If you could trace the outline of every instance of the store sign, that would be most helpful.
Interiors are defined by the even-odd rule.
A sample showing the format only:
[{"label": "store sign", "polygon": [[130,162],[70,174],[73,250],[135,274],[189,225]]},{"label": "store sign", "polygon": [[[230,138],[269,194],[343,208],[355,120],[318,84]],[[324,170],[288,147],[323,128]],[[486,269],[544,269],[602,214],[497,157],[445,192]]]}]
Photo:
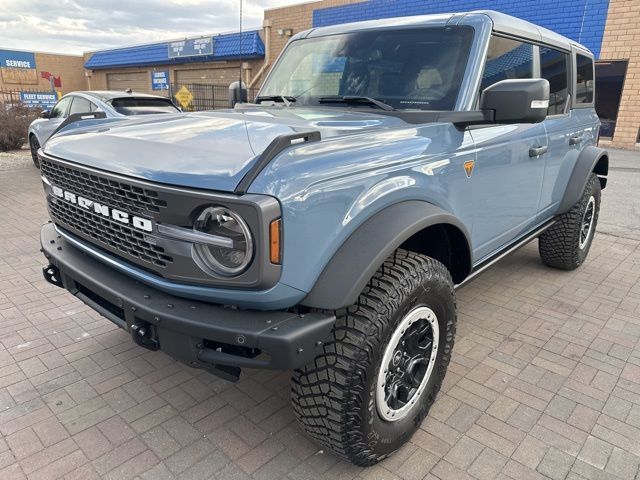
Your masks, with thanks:
[{"label": "store sign", "polygon": [[172,42],[168,43],[168,58],[188,57],[193,56],[213,55],[213,37],[198,37],[200,38],[195,38]]},{"label": "store sign", "polygon": [[164,90],[169,88],[169,71],[152,71],[151,76],[152,90]]},{"label": "store sign", "polygon": [[44,109],[51,109],[55,104],[58,100],[58,95],[54,92],[26,92],[22,91],[24,92],[20,92],[20,99],[21,103],[28,107],[36,107]]},{"label": "store sign", "polygon": [[0,68],[3,81],[10,84],[38,84],[36,68],[35,56],[33,52],[28,52],[5,50],[0,50]]}]

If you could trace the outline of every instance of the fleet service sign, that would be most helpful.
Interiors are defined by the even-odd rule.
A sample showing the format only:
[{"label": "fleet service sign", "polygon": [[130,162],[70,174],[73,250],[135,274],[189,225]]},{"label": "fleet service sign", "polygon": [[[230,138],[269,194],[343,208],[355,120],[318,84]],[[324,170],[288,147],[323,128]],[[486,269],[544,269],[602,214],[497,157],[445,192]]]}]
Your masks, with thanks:
[{"label": "fleet service sign", "polygon": [[5,50],[0,50],[0,69],[2,74],[2,78],[5,83],[12,84],[37,84],[38,82],[36,67],[35,56],[33,52],[28,52]]},{"label": "fleet service sign", "polygon": [[46,109],[50,109],[54,106],[58,99],[57,93],[53,92],[20,92],[20,100],[25,106],[30,107],[36,107]]},{"label": "fleet service sign", "polygon": [[168,57],[172,58],[209,55],[213,55],[213,37],[200,37],[198,38],[192,38],[168,43]]}]

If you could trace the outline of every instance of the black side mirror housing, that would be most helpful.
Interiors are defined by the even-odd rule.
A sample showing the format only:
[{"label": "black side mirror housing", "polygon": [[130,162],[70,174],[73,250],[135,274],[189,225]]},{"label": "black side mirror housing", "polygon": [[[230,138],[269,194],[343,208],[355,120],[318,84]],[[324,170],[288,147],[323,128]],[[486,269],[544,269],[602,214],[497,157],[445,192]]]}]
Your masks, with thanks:
[{"label": "black side mirror housing", "polygon": [[236,103],[247,103],[247,89],[244,83],[240,84],[239,80],[230,84],[228,88],[228,95],[229,105],[232,109]]},{"label": "black side mirror housing", "polygon": [[50,110],[46,109],[41,111],[40,117],[44,119],[48,119],[50,116]]},{"label": "black side mirror housing", "polygon": [[480,103],[481,110],[494,111],[494,123],[502,124],[523,123],[539,123],[546,119],[549,102],[549,82],[545,79],[510,79],[500,81],[486,88],[482,93]]}]

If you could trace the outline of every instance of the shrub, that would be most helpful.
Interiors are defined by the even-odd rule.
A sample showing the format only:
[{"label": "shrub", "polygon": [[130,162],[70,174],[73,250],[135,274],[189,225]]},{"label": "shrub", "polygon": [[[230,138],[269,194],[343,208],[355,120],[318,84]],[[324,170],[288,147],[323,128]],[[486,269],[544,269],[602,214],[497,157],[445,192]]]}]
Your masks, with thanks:
[{"label": "shrub", "polygon": [[39,116],[37,109],[28,108],[20,104],[11,105],[9,104],[0,104],[0,151],[7,151],[21,148],[27,141],[28,128],[31,122]]}]

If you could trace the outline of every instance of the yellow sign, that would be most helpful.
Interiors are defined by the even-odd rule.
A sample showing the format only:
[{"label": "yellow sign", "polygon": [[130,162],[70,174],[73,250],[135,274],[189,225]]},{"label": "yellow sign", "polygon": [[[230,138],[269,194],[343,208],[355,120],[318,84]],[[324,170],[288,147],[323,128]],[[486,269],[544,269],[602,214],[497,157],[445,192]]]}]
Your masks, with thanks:
[{"label": "yellow sign", "polygon": [[173,95],[176,99],[185,110],[191,103],[194,97],[188,89],[184,85]]}]

